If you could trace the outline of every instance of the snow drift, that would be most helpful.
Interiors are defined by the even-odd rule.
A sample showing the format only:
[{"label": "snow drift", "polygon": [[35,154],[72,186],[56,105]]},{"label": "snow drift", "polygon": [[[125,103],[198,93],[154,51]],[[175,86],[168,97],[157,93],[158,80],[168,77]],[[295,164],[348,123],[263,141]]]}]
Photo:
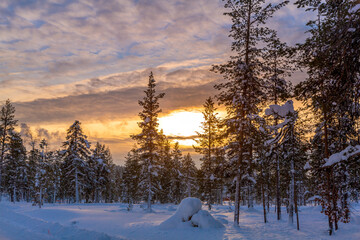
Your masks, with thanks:
[{"label": "snow drift", "polygon": [[191,226],[193,227],[208,228],[220,228],[224,227],[220,222],[213,218],[209,212],[201,209],[202,205],[200,199],[196,198],[189,197],[182,200],[175,214],[160,224],[160,228],[165,229],[179,228]]}]

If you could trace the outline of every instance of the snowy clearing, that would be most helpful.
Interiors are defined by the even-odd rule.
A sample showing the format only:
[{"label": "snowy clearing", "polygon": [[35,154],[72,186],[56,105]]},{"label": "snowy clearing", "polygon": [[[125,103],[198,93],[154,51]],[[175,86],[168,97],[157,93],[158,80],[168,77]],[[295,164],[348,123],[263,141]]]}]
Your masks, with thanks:
[{"label": "snowy clearing", "polygon": [[[263,224],[262,206],[257,206],[253,209],[241,207],[240,224],[239,228],[233,226],[233,212],[229,212],[229,206],[214,205],[210,213],[217,220],[223,224],[226,228],[210,229],[204,229],[187,226],[175,229],[161,229],[159,225],[175,213],[177,206],[168,204],[164,205],[153,205],[154,213],[147,213],[138,205],[134,205],[133,212],[127,212],[125,204],[63,204],[59,205],[45,204],[42,210],[27,203],[18,203],[0,202],[0,240],[47,239],[125,239],[188,239],[229,239],[347,239],[360,239],[360,204],[354,205],[351,222],[347,224],[340,224],[340,229],[331,238],[327,234],[327,217],[319,212],[322,208],[310,206],[300,208],[300,231],[296,231],[296,226],[288,225],[287,216],[283,214],[283,220],[277,223],[273,207],[269,215],[269,223]],[[208,209],[204,205],[202,209]],[[286,213],[285,207],[282,212]]]}]

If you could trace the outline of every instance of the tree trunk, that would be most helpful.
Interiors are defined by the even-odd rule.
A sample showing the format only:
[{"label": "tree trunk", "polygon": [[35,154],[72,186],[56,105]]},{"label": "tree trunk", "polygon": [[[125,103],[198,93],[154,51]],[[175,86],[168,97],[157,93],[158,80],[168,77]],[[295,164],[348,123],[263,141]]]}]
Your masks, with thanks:
[{"label": "tree trunk", "polygon": [[294,212],[294,187],[295,183],[294,174],[294,162],[292,158],[291,163],[291,171],[290,169],[291,176],[290,191],[289,208],[289,223],[293,224],[294,220],[293,218]]},{"label": "tree trunk", "polygon": [[78,170],[76,167],[75,172],[75,193],[76,203],[79,203],[79,193],[78,178]]},{"label": "tree trunk", "polygon": [[151,208],[152,192],[151,193],[152,189],[151,191],[152,186],[151,181],[151,171],[149,168],[148,177],[148,195],[147,208],[150,213],[152,211]]},{"label": "tree trunk", "polygon": [[265,200],[264,185],[263,170],[261,166],[261,174],[262,178],[261,185],[262,198],[263,206],[264,222],[265,223],[267,223],[266,208]]},{"label": "tree trunk", "polygon": [[239,224],[240,205],[240,172],[238,172],[236,178],[236,188],[235,197],[235,201],[234,206],[235,204],[234,221],[234,225],[238,226]]},{"label": "tree trunk", "polygon": [[278,149],[276,146],[276,162],[277,166],[276,173],[276,198],[277,220],[281,220],[281,208],[280,185],[280,167],[278,153]]},{"label": "tree trunk", "polygon": [[40,185],[39,194],[39,208],[41,208],[42,202],[42,188]]},{"label": "tree trunk", "polygon": [[299,225],[299,217],[298,210],[298,206],[297,201],[298,203],[297,197],[298,193],[297,195],[297,189],[295,184],[294,186],[294,199],[295,209],[297,224],[297,228],[298,232],[300,230]]}]

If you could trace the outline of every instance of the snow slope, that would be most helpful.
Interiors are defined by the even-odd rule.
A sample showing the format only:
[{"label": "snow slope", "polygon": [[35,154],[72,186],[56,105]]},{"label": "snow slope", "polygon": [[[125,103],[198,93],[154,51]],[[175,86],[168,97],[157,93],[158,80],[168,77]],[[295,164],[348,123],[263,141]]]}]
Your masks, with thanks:
[{"label": "snow slope", "polygon": [[[234,227],[232,223],[233,215],[228,206],[214,206],[210,213],[214,218],[223,224],[226,228],[210,229],[195,228],[161,229],[158,225],[176,212],[176,205],[153,205],[154,213],[146,213],[139,205],[135,205],[132,212],[127,212],[125,204],[65,204],[57,205],[47,204],[41,209],[26,203],[16,203],[0,202],[0,240],[35,239],[86,239],[142,239],[169,239],[173,240],[180,239],[204,239],[208,240],[215,239],[329,239],[360,239],[360,204],[354,205],[351,223],[347,224],[340,223],[340,230],[331,237],[327,236],[326,217],[320,213],[320,207],[300,207],[300,231],[297,231],[295,226],[289,225],[287,221],[287,216],[283,214],[283,219],[279,223],[272,208],[269,215],[269,223],[264,225],[261,206],[256,206],[253,210],[242,206],[240,218],[240,227]],[[287,211],[284,208],[283,213]]]}]

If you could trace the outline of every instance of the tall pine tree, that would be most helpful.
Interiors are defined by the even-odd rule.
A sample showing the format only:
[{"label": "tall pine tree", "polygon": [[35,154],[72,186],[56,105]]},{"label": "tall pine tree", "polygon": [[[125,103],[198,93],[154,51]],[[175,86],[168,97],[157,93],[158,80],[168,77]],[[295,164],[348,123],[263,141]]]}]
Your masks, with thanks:
[{"label": "tall pine tree", "polygon": [[69,128],[67,131],[67,135],[66,140],[63,144],[64,151],[63,152],[63,158],[64,160],[62,168],[63,180],[63,185],[65,189],[67,197],[70,197],[75,200],[76,203],[79,203],[81,199],[81,192],[84,187],[86,183],[87,166],[86,162],[89,156],[90,152],[90,145],[87,140],[87,136],[83,134],[83,131],[81,127],[81,124],[77,119]]},{"label": "tall pine tree", "polygon": [[152,211],[151,207],[152,199],[153,195],[156,190],[157,181],[153,180],[158,177],[158,171],[159,165],[158,152],[159,148],[158,143],[159,136],[158,127],[158,115],[161,111],[158,100],[164,97],[165,93],[156,94],[155,87],[156,86],[154,77],[151,71],[149,78],[147,91],[144,91],[146,96],[141,100],[139,100],[139,105],[143,107],[143,109],[139,114],[142,121],[137,124],[142,130],[140,134],[134,135],[131,137],[137,142],[140,147],[138,150],[140,157],[142,168],[142,175],[144,178],[141,183],[144,189],[147,193],[147,210]]}]

